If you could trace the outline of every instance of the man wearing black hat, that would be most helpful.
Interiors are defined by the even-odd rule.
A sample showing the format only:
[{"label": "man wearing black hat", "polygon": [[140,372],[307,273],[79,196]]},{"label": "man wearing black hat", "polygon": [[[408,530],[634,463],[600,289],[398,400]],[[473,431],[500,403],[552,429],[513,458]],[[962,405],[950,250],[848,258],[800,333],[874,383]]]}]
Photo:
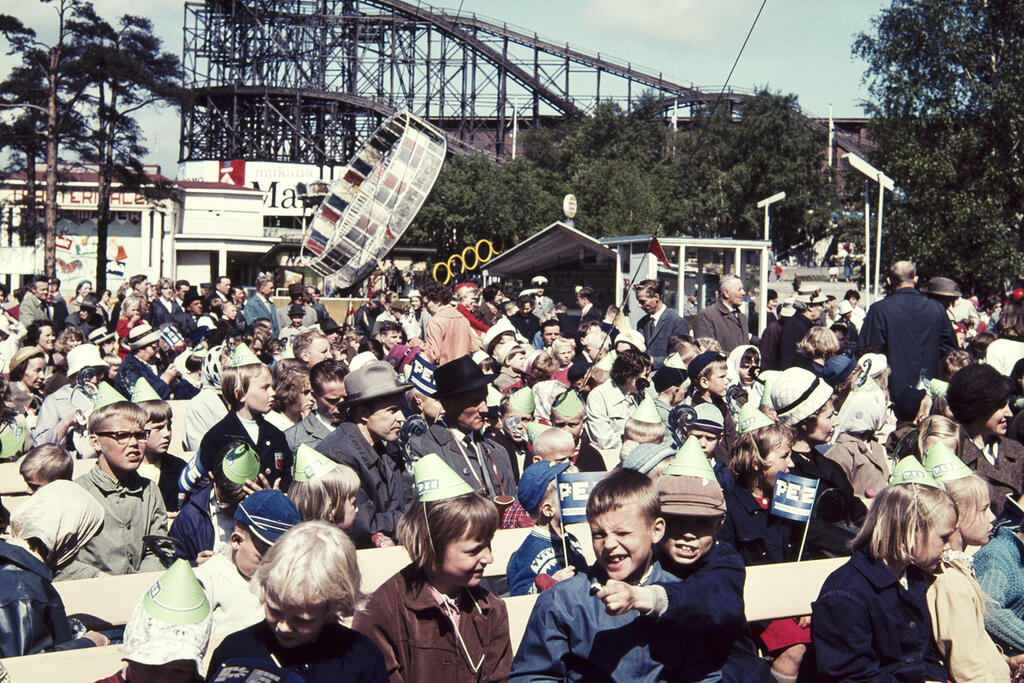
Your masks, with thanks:
[{"label": "man wearing black hat", "polygon": [[1016,498],[1022,494],[1022,473],[1024,469],[1024,446],[1006,437],[1008,422],[1012,416],[1008,403],[1014,388],[1010,380],[988,365],[973,364],[961,369],[951,378],[946,396],[950,409],[966,434],[960,448],[960,457],[968,467],[989,482],[991,509],[997,516],[1002,509],[1006,495],[1011,494]]},{"label": "man wearing black hat", "polygon": [[890,293],[886,298],[871,305],[859,333],[859,349],[886,354],[892,373],[889,382],[890,391],[918,384],[922,371],[927,378],[939,378],[939,364],[942,357],[958,347],[951,323],[942,305],[936,301],[925,296],[916,289],[917,279],[916,267],[910,261],[898,261],[891,268],[887,277]]},{"label": "man wearing black hat", "polygon": [[438,367],[434,374],[437,391],[434,397],[440,401],[445,412],[441,423],[431,425],[426,432],[411,439],[409,448],[415,460],[429,453],[436,453],[471,486],[481,494],[493,499],[505,498],[510,504],[514,498],[516,485],[510,458],[506,450],[482,432],[488,410],[486,405],[487,387],[496,376],[485,375],[468,354]]},{"label": "man wearing black hat", "polygon": [[402,395],[413,385],[400,382],[390,364],[382,361],[372,361],[346,376],[344,380],[345,399],[342,405],[348,413],[342,423],[316,446],[317,450],[333,460],[351,467],[359,476],[361,485],[356,497],[357,515],[350,534],[358,547],[394,545],[398,521],[415,499],[413,479],[398,464],[400,457],[396,444],[404,418],[401,408]]}]

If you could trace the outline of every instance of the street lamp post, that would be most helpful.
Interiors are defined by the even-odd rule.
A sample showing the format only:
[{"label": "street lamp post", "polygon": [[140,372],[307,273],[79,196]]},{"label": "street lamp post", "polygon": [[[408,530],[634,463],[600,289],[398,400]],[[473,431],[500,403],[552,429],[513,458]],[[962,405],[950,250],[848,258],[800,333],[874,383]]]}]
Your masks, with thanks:
[{"label": "street lamp post", "polygon": [[[770,205],[786,198],[786,193],[782,191],[759,201],[756,206],[764,209],[764,241],[770,241],[770,222],[769,209]],[[760,295],[758,329],[762,335],[767,323],[767,287],[762,287]],[[768,266],[768,253],[767,249],[762,249],[761,258],[761,272],[766,273]],[[765,275],[764,282],[767,282],[767,276]]]},{"label": "street lamp post", "polygon": [[[847,153],[842,156],[852,167],[864,175],[870,180],[877,182],[879,187],[877,216],[875,266],[874,275],[874,297],[879,297],[880,279],[880,268],[884,190],[894,191],[894,181],[882,172],[874,167],[864,159],[853,153]],[[865,239],[865,283],[867,303],[871,303],[871,291],[868,280],[870,273],[870,244],[868,207],[866,202],[866,209],[865,224],[866,228]]]}]

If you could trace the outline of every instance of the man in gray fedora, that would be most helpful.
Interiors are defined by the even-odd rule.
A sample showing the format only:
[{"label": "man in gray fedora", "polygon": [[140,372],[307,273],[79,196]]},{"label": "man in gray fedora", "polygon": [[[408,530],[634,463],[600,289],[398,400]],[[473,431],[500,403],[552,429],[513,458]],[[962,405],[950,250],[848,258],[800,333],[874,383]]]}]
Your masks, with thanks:
[{"label": "man in gray fedora", "polygon": [[437,390],[434,395],[441,403],[444,409],[442,421],[430,426],[427,431],[411,438],[409,448],[415,460],[429,453],[436,453],[473,488],[482,495],[500,502],[511,503],[516,493],[516,483],[508,453],[504,448],[484,433],[487,387],[496,376],[484,373],[468,354],[440,366],[434,371],[434,380]]},{"label": "man in gray fedora", "polygon": [[357,511],[356,519],[350,534],[358,547],[394,545],[398,521],[407,508],[415,501],[414,485],[411,476],[400,467],[394,443],[398,438],[404,417],[400,407],[402,394],[413,385],[401,383],[390,364],[382,361],[372,361],[344,377],[345,398],[343,404],[347,413],[344,421],[316,446],[316,450],[336,461],[350,467],[359,475],[361,486],[356,498]]}]

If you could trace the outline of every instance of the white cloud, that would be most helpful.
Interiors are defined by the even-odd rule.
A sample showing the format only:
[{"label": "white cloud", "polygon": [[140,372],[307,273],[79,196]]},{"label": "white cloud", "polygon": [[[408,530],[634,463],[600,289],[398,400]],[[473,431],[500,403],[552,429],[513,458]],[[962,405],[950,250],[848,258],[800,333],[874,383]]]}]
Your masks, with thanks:
[{"label": "white cloud", "polygon": [[632,3],[619,0],[589,0],[585,9],[580,12],[583,21],[594,29],[619,32],[627,36],[659,41],[682,50],[705,48],[726,36],[732,36],[740,25],[749,27],[761,3],[750,0],[647,0]]}]

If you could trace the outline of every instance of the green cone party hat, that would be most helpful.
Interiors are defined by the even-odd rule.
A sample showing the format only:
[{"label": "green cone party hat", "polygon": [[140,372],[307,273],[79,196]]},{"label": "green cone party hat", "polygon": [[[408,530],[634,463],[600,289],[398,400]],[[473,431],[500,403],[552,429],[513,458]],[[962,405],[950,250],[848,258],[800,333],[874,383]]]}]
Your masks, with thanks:
[{"label": "green cone party hat", "polygon": [[0,425],[0,459],[5,460],[9,460],[15,457],[21,452],[26,440],[27,430],[24,425],[15,420],[11,420]]},{"label": "green cone party hat", "polygon": [[643,399],[631,415],[631,419],[650,424],[660,424],[662,421],[656,405],[651,397],[645,394]]},{"label": "green cone party hat", "polygon": [[234,483],[243,484],[247,481],[256,479],[260,472],[260,460],[254,451],[248,444],[240,443],[225,454],[222,466],[226,478]]},{"label": "green cone party hat", "polygon": [[680,476],[692,476],[711,481],[717,481],[714,471],[698,439],[694,436],[689,436],[677,452],[675,457],[664,472],[665,475]]},{"label": "green cone party hat", "polygon": [[748,401],[740,410],[736,418],[736,430],[738,434],[750,432],[760,428],[774,424],[774,423],[754,402]]},{"label": "green cone party hat", "polygon": [[436,454],[432,453],[423,456],[414,464],[414,478],[419,502],[429,502],[448,499],[468,494],[474,493],[472,487],[466,482]]},{"label": "green cone party hat", "polygon": [[910,484],[918,484],[941,488],[939,484],[930,471],[926,470],[917,459],[912,455],[908,455],[900,460],[893,469],[892,473],[889,479],[889,485]]},{"label": "green cone party hat", "polygon": [[132,388],[131,393],[131,402],[136,403],[148,401],[156,401],[163,400],[161,397],[144,377],[139,377]]},{"label": "green cone party hat", "polygon": [[552,413],[557,415],[565,419],[570,419],[579,415],[583,412],[584,407],[577,393],[572,390],[568,390],[556,398],[552,406]]},{"label": "green cone party hat", "polygon": [[143,610],[150,616],[160,621],[174,625],[187,625],[200,623],[210,614],[211,608],[203,589],[186,560],[178,559],[164,573],[143,597]]},{"label": "green cone party hat", "polygon": [[675,368],[675,369],[686,370],[687,366],[680,355],[674,352],[668,356],[664,362],[664,367]]},{"label": "green cone party hat", "polygon": [[757,381],[762,383],[764,385],[764,389],[761,400],[761,406],[773,407],[770,396],[772,383],[773,383],[780,373],[776,371],[767,370],[759,373]]},{"label": "green cone party hat", "polygon": [[230,361],[230,367],[235,368],[251,365],[262,364],[262,362],[250,348],[245,343],[241,343],[231,352]]},{"label": "green cone party hat", "polygon": [[97,386],[97,390],[93,397],[93,410],[97,409],[119,402],[128,400],[110,384],[107,382],[102,382]]},{"label": "green cone party hat", "polygon": [[512,393],[509,398],[509,407],[517,412],[528,415],[532,415],[535,409],[535,403],[533,391],[530,387],[523,387]]},{"label": "green cone party hat", "polygon": [[293,477],[294,482],[307,482],[317,478],[336,468],[339,464],[314,449],[307,444],[299,444],[296,450]]},{"label": "green cone party hat", "polygon": [[552,428],[551,425],[541,424],[535,420],[527,423],[526,428],[529,442],[532,444],[540,434]]},{"label": "green cone party hat", "polygon": [[935,479],[941,482],[964,478],[973,473],[962,460],[957,456],[955,452],[942,442],[936,442],[929,450],[924,458],[923,465],[926,470],[932,473]]}]

